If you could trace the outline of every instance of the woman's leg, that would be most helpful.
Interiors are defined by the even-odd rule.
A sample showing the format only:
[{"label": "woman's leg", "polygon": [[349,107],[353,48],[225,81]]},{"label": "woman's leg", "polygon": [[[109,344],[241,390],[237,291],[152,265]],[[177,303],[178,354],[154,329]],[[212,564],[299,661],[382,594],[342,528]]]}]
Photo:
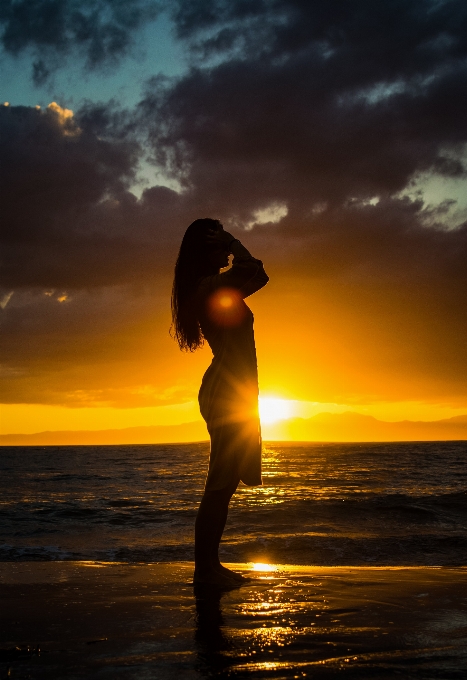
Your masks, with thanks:
[{"label": "woman's leg", "polygon": [[220,562],[218,553],[220,544],[227,520],[229,504],[231,499],[237,488],[239,481],[236,482],[224,490],[225,494],[223,498],[223,503],[222,508],[219,508],[219,512],[216,521],[216,531],[213,537],[214,538],[211,550],[211,562],[214,567],[218,568],[222,566]]},{"label": "woman's leg", "polygon": [[202,580],[225,583],[225,579],[235,575],[221,565],[218,556],[218,549],[227,518],[229,502],[238,484],[237,480],[235,483],[221,490],[206,490],[201,501],[195,524],[195,580]]}]

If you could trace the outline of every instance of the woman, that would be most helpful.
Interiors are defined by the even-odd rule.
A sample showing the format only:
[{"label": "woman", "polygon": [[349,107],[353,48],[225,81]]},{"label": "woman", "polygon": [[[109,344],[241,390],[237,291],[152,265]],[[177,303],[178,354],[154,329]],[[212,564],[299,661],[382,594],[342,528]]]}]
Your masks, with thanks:
[{"label": "woman", "polygon": [[[213,353],[213,359],[203,378],[199,394],[200,412],[206,421],[211,441],[209,468],[204,493],[195,522],[195,564],[194,583],[208,583],[226,586],[241,583],[243,577],[221,565],[217,554],[227,517],[229,502],[240,481],[250,486],[261,485],[261,437],[258,413],[258,379],[253,327],[253,316],[244,299],[264,286],[268,281],[262,262],[252,257],[240,241],[224,230],[219,220],[207,219],[194,220],[184,235],[176,265],[172,296],[172,312],[174,333],[181,349],[195,351],[206,339]],[[221,273],[221,269],[228,266],[230,253],[234,255],[231,268]]]}]

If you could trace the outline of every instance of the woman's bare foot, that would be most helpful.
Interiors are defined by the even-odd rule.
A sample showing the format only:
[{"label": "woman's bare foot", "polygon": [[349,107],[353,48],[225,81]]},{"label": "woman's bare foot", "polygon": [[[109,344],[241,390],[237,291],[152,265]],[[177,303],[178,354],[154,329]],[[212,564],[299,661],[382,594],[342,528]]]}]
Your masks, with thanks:
[{"label": "woman's bare foot", "polygon": [[[211,567],[208,569],[195,569],[193,580],[193,585],[214,585],[224,587],[233,587],[238,585],[238,580],[232,578],[229,574]],[[225,570],[228,572],[231,570]]]},{"label": "woman's bare foot", "polygon": [[219,563],[219,564],[214,567],[217,572],[226,576],[232,579],[237,583],[245,583],[251,581],[251,579],[231,570]]}]

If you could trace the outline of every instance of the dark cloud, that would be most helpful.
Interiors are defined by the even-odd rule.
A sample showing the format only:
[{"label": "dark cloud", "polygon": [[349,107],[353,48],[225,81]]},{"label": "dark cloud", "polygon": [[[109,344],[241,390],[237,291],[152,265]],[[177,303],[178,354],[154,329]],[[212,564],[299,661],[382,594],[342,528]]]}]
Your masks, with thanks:
[{"label": "dark cloud", "polygon": [[174,225],[178,195],[165,187],[151,188],[138,202],[128,188],[135,175],[140,150],[136,141],[129,139],[124,116],[113,115],[110,109],[86,109],[76,119],[71,112],[54,104],[43,110],[25,107],[0,107],[1,150],[2,163],[1,180],[3,263],[1,283],[6,290],[22,288],[88,288],[153,280],[164,259],[166,235]]},{"label": "dark cloud", "polygon": [[[231,224],[252,225],[259,211],[275,205],[287,206],[288,213],[277,226],[255,227],[257,238],[286,240],[280,251],[283,259],[292,242],[301,244],[295,256],[308,262],[310,271],[335,272],[344,267],[374,272],[384,269],[396,279],[438,271],[458,271],[465,252],[465,227],[448,233],[442,223],[447,205],[429,208],[405,195],[423,172],[442,179],[466,176],[467,109],[466,72],[467,39],[465,3],[410,0],[375,3],[368,0],[319,2],[277,1],[273,2],[179,2],[173,14],[180,35],[201,55],[217,48],[217,63],[203,62],[177,81],[157,80],[150,82],[140,110],[156,159],[184,185],[194,201]],[[228,30],[236,34],[236,46],[216,39]]]},{"label": "dark cloud", "polygon": [[[467,10],[461,0],[391,0],[377,5],[369,0],[355,0],[351,3],[341,0],[318,1],[296,0],[255,0],[251,2],[214,0],[179,1],[171,4],[179,36],[191,41],[192,47],[206,54],[206,45],[210,45],[210,51],[224,52],[236,44],[239,51],[247,45],[249,57],[265,57],[280,62],[292,57],[314,53],[332,61],[346,56],[349,60],[342,76],[358,82],[365,81],[373,73],[384,74],[386,80],[403,75],[415,75],[422,71],[432,72],[439,67],[439,57],[461,58],[465,45],[465,28],[467,20]],[[217,40],[218,36],[226,35],[226,31],[235,36],[235,41]]]},{"label": "dark cloud", "polygon": [[132,46],[135,32],[147,21],[155,18],[159,10],[159,3],[149,0],[3,0],[0,7],[1,44],[6,52],[17,55],[28,49],[36,55],[32,67],[32,76],[37,85],[43,84],[48,78],[52,69],[60,67],[64,56],[76,51],[84,57],[88,69],[103,65],[114,64],[124,56]]},{"label": "dark cloud", "polygon": [[234,28],[240,47],[232,52],[219,40],[219,66],[200,66],[174,84],[157,81],[149,90],[142,107],[152,127],[152,141],[160,160],[171,161],[173,172],[203,193],[214,187],[223,205],[253,208],[269,200],[299,201],[309,204],[327,202],[343,205],[348,199],[391,195],[404,189],[417,172],[433,170],[448,176],[464,174],[463,145],[466,141],[467,95],[465,90],[467,45],[467,10],[463,2],[436,3],[418,0],[377,3],[361,0],[353,3],[279,1],[271,3],[216,2],[180,3],[175,16],[181,34],[200,52],[213,45],[227,27]]}]

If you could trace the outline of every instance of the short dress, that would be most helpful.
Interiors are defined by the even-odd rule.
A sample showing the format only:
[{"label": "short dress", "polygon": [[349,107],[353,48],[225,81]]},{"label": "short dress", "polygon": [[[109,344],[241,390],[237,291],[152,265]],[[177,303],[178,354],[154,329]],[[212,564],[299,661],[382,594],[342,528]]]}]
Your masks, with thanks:
[{"label": "short dress", "polygon": [[239,481],[251,486],[261,485],[261,434],[258,410],[258,373],[253,324],[255,318],[243,299],[260,289],[269,281],[261,261],[246,255],[235,257],[230,270],[200,279],[196,295],[197,312],[201,330],[213,353],[213,360],[204,375],[199,393],[200,412],[206,422],[211,442],[209,467],[206,482],[206,489],[219,490]]}]

